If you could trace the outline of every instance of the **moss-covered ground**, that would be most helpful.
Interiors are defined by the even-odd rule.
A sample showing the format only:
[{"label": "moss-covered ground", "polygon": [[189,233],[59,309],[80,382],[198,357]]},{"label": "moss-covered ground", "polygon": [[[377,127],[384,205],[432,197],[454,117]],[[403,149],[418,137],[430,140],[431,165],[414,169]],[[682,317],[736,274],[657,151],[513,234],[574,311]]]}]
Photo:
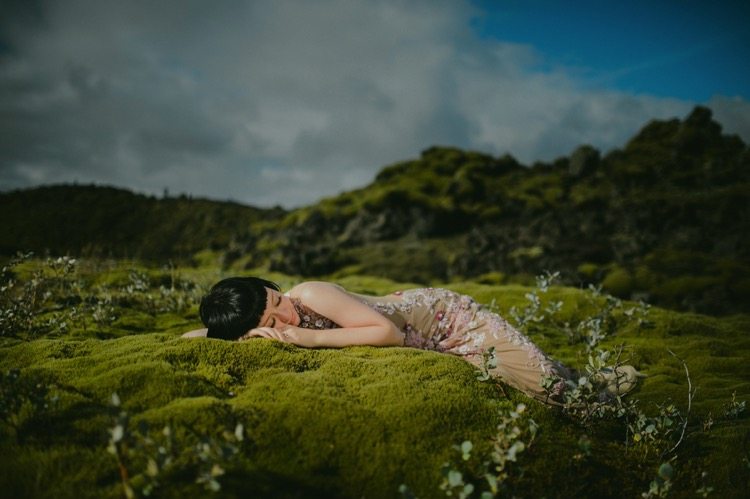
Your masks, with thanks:
[{"label": "moss-covered ground", "polygon": [[[441,497],[442,463],[461,459],[452,446],[471,439],[476,459],[488,459],[496,426],[502,415],[523,401],[541,432],[510,469],[509,490],[521,497],[640,497],[655,477],[660,463],[670,459],[675,471],[671,497],[695,497],[699,488],[711,485],[714,497],[750,497],[750,422],[747,411],[728,411],[734,392],[737,403],[750,399],[750,317],[741,315],[718,318],[652,308],[648,314],[648,328],[623,319],[600,346],[625,345],[623,356],[648,376],[631,396],[646,414],[658,415],[658,405],[670,401],[686,414],[688,382],[683,365],[669,350],[686,362],[695,394],[684,439],[674,453],[663,456],[647,446],[627,443],[623,422],[603,421],[583,426],[557,409],[537,403],[501,383],[478,381],[475,368],[458,357],[406,348],[304,349],[263,339],[238,344],[208,339],[181,340],[180,333],[200,326],[195,303],[164,310],[122,297],[113,304],[115,319],[33,337],[0,337],[0,370],[20,369],[20,378],[46,386],[58,399],[46,409],[33,410],[30,403],[4,413],[0,426],[0,497],[122,497],[123,491],[117,460],[107,449],[117,410],[128,411],[131,429],[143,421],[158,429],[168,424],[184,442],[243,425],[246,438],[237,444],[238,455],[226,460],[217,497],[398,497],[401,483],[421,498]],[[562,324],[575,324],[597,313],[606,301],[579,289],[552,287],[543,297],[545,303],[561,299],[564,307],[548,321],[535,324],[528,334],[549,354],[578,368],[586,362],[583,345],[570,341]],[[493,306],[507,317],[511,307],[524,308],[530,288],[461,282],[445,285]],[[152,494],[161,497],[195,497],[209,495],[185,469],[165,474]],[[121,289],[130,280],[128,265],[90,268],[86,278],[90,289]],[[345,277],[340,283],[352,291],[384,294],[410,285],[368,277]],[[219,276],[217,271],[178,269],[182,280],[197,283],[198,292]],[[135,457],[124,463],[135,486],[144,466]],[[151,294],[163,277],[176,270],[140,270],[150,278]],[[582,453],[578,443],[584,434],[590,438],[591,452]],[[270,275],[286,286],[296,281],[290,276]],[[110,405],[113,392],[123,401],[119,410]]]}]

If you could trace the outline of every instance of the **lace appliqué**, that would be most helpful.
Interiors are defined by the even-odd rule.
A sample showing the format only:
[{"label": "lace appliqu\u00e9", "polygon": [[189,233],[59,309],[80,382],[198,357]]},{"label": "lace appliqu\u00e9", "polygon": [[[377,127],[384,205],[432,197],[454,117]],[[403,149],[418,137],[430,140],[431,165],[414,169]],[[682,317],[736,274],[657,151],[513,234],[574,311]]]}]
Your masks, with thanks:
[{"label": "lace appliqu\u00e9", "polygon": [[319,330],[326,329],[336,329],[342,327],[330,319],[314,311],[302,304],[298,298],[290,298],[292,303],[300,318],[300,323],[298,327],[309,329],[315,329]]},{"label": "lace appliqu\u00e9", "polygon": [[487,323],[495,338],[503,338],[513,345],[519,346],[526,351],[529,357],[529,362],[526,364],[530,367],[540,367],[543,373],[548,374],[556,372],[555,367],[552,362],[540,348],[535,344],[525,335],[519,331],[499,315],[488,311],[480,311],[478,315]]},{"label": "lace appliqu\u00e9", "polygon": [[401,329],[405,336],[404,346],[446,352],[468,357],[480,357],[484,351],[488,333],[495,339],[503,339],[527,351],[530,366],[540,366],[544,373],[554,372],[554,367],[549,359],[532,341],[497,314],[486,310],[469,296],[440,288],[422,288],[393,293],[401,300],[367,304],[382,314],[392,316],[397,314],[406,317],[413,316],[414,310],[425,306],[429,311],[431,319],[425,323],[417,325],[407,322]]},{"label": "lace appliqu\u00e9", "polygon": [[[471,331],[478,328],[476,316],[481,307],[471,297],[440,288],[422,288],[393,293],[401,300],[367,304],[377,311],[387,316],[399,315],[406,317],[417,315],[421,316],[420,324],[412,324],[408,319],[402,329],[405,336],[404,345],[411,347],[442,352],[448,352],[464,355],[481,354],[485,336],[484,331]],[[422,313],[415,313],[422,309]]]}]

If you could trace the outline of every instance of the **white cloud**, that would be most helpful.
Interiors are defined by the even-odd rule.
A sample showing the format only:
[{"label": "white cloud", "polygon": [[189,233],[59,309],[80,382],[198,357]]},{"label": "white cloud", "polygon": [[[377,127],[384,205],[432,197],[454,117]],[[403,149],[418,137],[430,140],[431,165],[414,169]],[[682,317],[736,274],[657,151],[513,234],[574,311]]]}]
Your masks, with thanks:
[{"label": "white cloud", "polygon": [[[549,71],[536,70],[544,56],[525,46],[477,39],[469,26],[475,12],[467,2],[331,0],[315,2],[266,0],[250,2],[143,2],[85,1],[44,4],[41,22],[8,29],[11,51],[0,58],[0,178],[5,188],[71,180],[104,182],[157,194],[163,189],[262,205],[298,206],[368,182],[382,166],[415,156],[432,144],[452,145],[500,154],[509,152],[524,162],[553,159],[586,142],[604,150],[622,145],[649,119],[686,115],[694,103],[594,89],[559,68]],[[750,139],[749,102],[717,97],[710,102],[727,129]]]}]

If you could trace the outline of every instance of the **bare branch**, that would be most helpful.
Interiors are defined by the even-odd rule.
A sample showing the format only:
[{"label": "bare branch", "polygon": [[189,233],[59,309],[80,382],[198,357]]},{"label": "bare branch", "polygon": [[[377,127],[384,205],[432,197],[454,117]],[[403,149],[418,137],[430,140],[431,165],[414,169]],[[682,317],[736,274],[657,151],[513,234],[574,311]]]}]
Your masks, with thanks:
[{"label": "bare branch", "polygon": [[675,445],[666,453],[668,454],[674,452],[679,446],[683,440],[687,426],[692,404],[692,400],[695,392],[693,391],[692,386],[691,380],[688,367],[685,361],[674,353],[673,351],[668,348],[667,349],[668,352],[682,363],[685,371],[688,384],[688,406],[686,415],[684,419],[682,431],[679,439]]}]

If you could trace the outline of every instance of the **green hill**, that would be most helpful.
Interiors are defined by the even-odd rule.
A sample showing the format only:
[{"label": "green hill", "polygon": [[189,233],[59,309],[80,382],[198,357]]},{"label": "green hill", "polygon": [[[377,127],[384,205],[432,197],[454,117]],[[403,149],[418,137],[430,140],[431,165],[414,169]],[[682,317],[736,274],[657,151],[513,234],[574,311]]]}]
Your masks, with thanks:
[{"label": "green hill", "polygon": [[42,252],[123,256],[157,260],[171,258],[185,263],[199,250],[210,249],[222,253],[224,265],[236,268],[263,268],[306,277],[341,277],[364,274],[422,283],[470,278],[489,283],[529,283],[544,270],[559,271],[565,283],[576,286],[597,285],[622,298],[645,300],[666,307],[715,314],[747,313],[750,291],[750,149],[736,136],[724,135],[707,108],[697,107],[684,120],[652,121],[622,148],[603,155],[591,146],[580,146],[569,157],[525,167],[509,155],[498,158],[482,153],[442,147],[429,148],[418,158],[385,167],[369,185],[290,212],[257,209],[234,204],[182,198],[157,199],[110,188],[55,186],[0,194],[0,252],[9,254],[21,249]]},{"label": "green hill", "polygon": [[120,258],[136,258],[163,262],[169,259],[186,262],[199,250],[211,249],[237,253],[247,251],[254,241],[255,227],[264,222],[277,219],[285,212],[280,209],[260,209],[229,202],[221,202],[189,198],[185,196],[158,198],[133,193],[127,190],[111,187],[67,185],[55,185],[0,194],[0,253],[12,254],[18,251],[34,251],[39,254],[100,256]]},{"label": "green hill", "polygon": [[425,150],[420,158],[384,168],[372,184],[287,214],[280,231],[265,235],[277,244],[270,261],[273,269],[296,274],[371,274],[420,282],[471,277],[490,283],[513,282],[529,283],[530,277],[546,270],[561,271],[565,282],[573,285],[602,284],[608,291],[625,298],[641,298],[664,306],[713,313],[747,312],[750,301],[750,150],[737,136],[725,136],[707,108],[696,108],[685,120],[653,121],[623,148],[603,156],[589,145],[551,163],[523,167],[510,156],[496,158],[478,153],[438,147]]}]

